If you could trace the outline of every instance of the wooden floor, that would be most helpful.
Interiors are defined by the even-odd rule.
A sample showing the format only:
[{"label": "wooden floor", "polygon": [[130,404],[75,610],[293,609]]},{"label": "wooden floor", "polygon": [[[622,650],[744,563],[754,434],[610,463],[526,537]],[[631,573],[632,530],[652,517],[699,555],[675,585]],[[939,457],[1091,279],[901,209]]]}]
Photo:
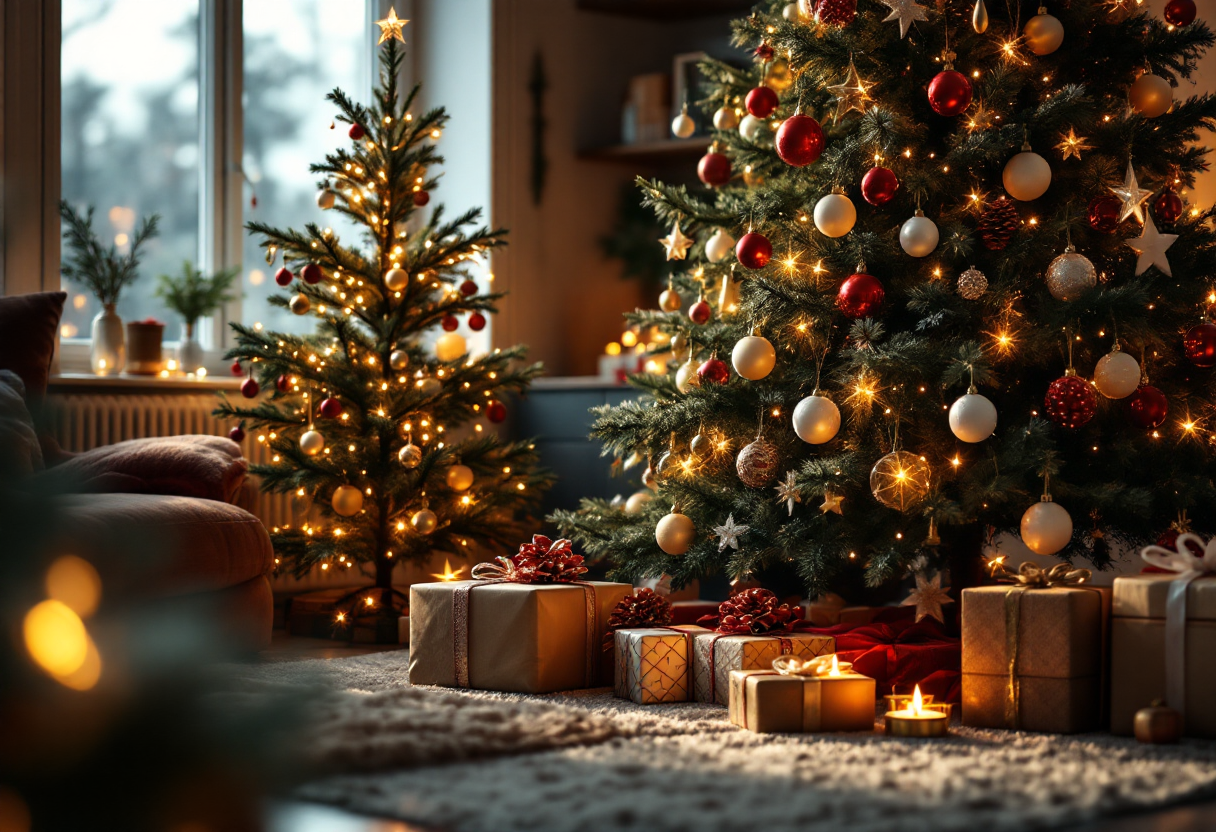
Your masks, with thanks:
[{"label": "wooden floor", "polygon": [[[267,832],[446,832],[435,828],[417,826],[393,820],[363,816],[320,805],[298,802],[277,802],[268,809]],[[1143,814],[1131,815],[1068,828],[1073,832],[1213,832],[1216,828],[1216,801],[1205,802]],[[271,647],[262,656],[268,661],[286,661],[341,658],[399,649],[393,646],[347,645],[329,640],[292,637],[281,631],[276,631]]]}]

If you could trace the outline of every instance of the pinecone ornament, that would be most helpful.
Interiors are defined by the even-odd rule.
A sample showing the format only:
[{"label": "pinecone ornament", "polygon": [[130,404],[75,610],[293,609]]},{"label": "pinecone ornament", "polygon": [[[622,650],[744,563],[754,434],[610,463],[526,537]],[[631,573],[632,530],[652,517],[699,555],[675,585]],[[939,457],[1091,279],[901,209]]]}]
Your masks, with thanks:
[{"label": "pinecone ornament", "polygon": [[614,633],[617,629],[651,627],[662,627],[672,624],[672,606],[669,600],[648,587],[637,589],[636,594],[624,597],[611,612],[607,625],[607,631],[604,638],[604,650],[610,649],[614,641]]},{"label": "pinecone ornament", "polygon": [[977,229],[986,248],[993,251],[1003,250],[1020,224],[1020,217],[1012,201],[1003,195],[987,206],[983,212]]},{"label": "pinecone ornament", "polygon": [[734,595],[719,606],[718,632],[737,634],[762,634],[774,631],[787,630],[802,616],[787,604],[780,604],[778,597],[771,591],[760,587],[745,590]]},{"label": "pinecone ornament", "polygon": [[583,573],[589,571],[583,564],[584,556],[573,553],[571,541],[564,539],[553,541],[544,535],[534,535],[532,542],[521,545],[518,553],[510,559],[515,567],[516,580],[521,583],[538,583],[542,584],[577,581]]}]

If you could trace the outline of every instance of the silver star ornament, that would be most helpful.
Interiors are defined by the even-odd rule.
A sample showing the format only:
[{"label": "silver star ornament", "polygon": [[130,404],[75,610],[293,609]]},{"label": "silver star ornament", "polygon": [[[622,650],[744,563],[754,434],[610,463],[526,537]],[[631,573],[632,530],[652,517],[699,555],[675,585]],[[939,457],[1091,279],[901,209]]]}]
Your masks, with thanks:
[{"label": "silver star ornament", "polygon": [[889,15],[882,22],[888,22],[898,20],[900,28],[900,35],[901,39],[905,37],[912,21],[927,21],[927,9],[919,5],[913,0],[880,0],[891,10]]},{"label": "silver star ornament", "polygon": [[673,224],[671,233],[658,241],[665,247],[667,261],[678,260],[685,260],[688,250],[693,244],[693,240],[683,234],[679,226],[679,222],[677,219]]},{"label": "silver star ornament", "polygon": [[1123,201],[1118,221],[1122,222],[1130,216],[1134,215],[1139,222],[1144,223],[1145,219],[1143,204],[1151,195],[1153,191],[1140,189],[1130,158],[1122,187],[1110,187],[1111,191]]},{"label": "silver star ornament", "polygon": [[714,527],[712,532],[719,537],[719,552],[723,552],[728,546],[735,550],[739,550],[739,537],[745,534],[750,530],[750,526],[734,523],[732,512],[728,517],[724,524]]},{"label": "silver star ornament", "polygon": [[922,573],[916,573],[916,588],[903,603],[903,605],[916,605],[916,622],[930,616],[944,623],[942,605],[954,602],[948,595],[946,590],[941,587],[941,572],[929,579]]},{"label": "silver star ornament", "polygon": [[775,486],[778,495],[777,502],[786,502],[789,516],[792,516],[795,503],[801,503],[802,497],[796,482],[796,475],[794,471],[787,471],[786,477],[784,481]]},{"label": "silver star ornament", "polygon": [[1178,234],[1160,234],[1150,213],[1145,219],[1141,236],[1137,238],[1129,238],[1124,241],[1138,255],[1135,271],[1136,276],[1143,274],[1150,266],[1154,266],[1166,275],[1172,277],[1172,273],[1166,252],[1178,238]]}]

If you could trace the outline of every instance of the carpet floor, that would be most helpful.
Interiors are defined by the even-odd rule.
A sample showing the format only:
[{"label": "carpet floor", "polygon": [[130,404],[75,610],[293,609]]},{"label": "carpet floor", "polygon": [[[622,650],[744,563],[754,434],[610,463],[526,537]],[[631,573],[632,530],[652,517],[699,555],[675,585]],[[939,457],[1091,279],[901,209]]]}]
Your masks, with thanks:
[{"label": "carpet floor", "polygon": [[724,708],[692,704],[641,707],[599,690],[540,696],[408,687],[406,650],[350,658],[269,663],[240,668],[248,690],[322,686],[312,727],[314,761],[334,773],[300,787],[297,797],[457,832],[724,832],[728,830],[889,832],[1047,829],[1216,795],[1216,743],[1190,740],[1174,746],[1148,746],[1103,734],[1060,736],[955,727],[947,740],[897,740],[876,734],[758,735],[731,727]]}]

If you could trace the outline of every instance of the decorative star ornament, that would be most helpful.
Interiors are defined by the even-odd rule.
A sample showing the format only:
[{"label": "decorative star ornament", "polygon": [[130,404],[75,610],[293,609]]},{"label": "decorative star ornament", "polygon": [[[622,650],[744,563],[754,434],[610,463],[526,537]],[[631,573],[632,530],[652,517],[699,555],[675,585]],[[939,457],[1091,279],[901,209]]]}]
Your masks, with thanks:
[{"label": "decorative star ornament", "polygon": [[795,471],[787,471],[785,480],[774,487],[778,494],[777,502],[786,502],[789,516],[792,516],[795,504],[802,502],[802,497],[798,487],[795,482],[796,476]]},{"label": "decorative star ornament", "polygon": [[820,506],[821,513],[825,514],[829,512],[833,512],[839,515],[843,515],[842,508],[843,496],[835,494],[830,488],[824,492],[824,501]]},{"label": "decorative star ornament", "polygon": [[913,0],[880,0],[885,5],[892,11],[882,22],[887,22],[898,20],[900,28],[900,35],[901,39],[905,37],[912,22],[917,21],[927,21],[927,9],[919,5]]},{"label": "decorative star ornament", "polygon": [[682,234],[678,219],[673,224],[671,233],[658,241],[666,248],[666,261],[685,260],[689,248],[693,245],[694,240]]},{"label": "decorative star ornament", "polygon": [[972,110],[966,125],[969,131],[984,130],[992,126],[994,115],[992,111],[987,108],[985,102],[980,101]]},{"label": "decorative star ornament", "polygon": [[1150,266],[1154,266],[1166,275],[1172,277],[1172,271],[1166,255],[1166,252],[1178,238],[1178,234],[1160,234],[1150,213],[1145,219],[1141,236],[1137,238],[1129,238],[1124,241],[1138,256],[1135,272],[1137,276],[1143,274]]},{"label": "decorative star ornament", "polygon": [[942,605],[954,602],[948,595],[946,589],[941,588],[941,575],[939,571],[932,579],[926,578],[923,573],[916,573],[916,588],[901,605],[916,605],[916,621],[918,622],[927,617],[931,617],[944,623]]},{"label": "decorative star ornament", "polygon": [[1110,190],[1123,201],[1119,216],[1120,223],[1133,214],[1142,225],[1145,221],[1143,204],[1151,195],[1153,191],[1140,189],[1133,167],[1130,157],[1122,187],[1111,187]]},{"label": "decorative star ornament", "polygon": [[447,582],[459,580],[466,567],[461,566],[453,570],[448,559],[445,559],[444,569],[442,573],[433,573],[432,576],[438,580]]},{"label": "decorative star ornament", "polygon": [[1063,161],[1073,157],[1081,161],[1081,151],[1093,150],[1093,146],[1087,144],[1087,137],[1080,137],[1075,134],[1074,128],[1070,127],[1069,133],[1065,136],[1062,136],[1061,142],[1055,146],[1061,151]]},{"label": "decorative star ornament", "polygon": [[404,44],[405,40],[403,36],[403,27],[410,21],[397,18],[394,8],[391,7],[387,17],[376,22],[376,25],[380,27],[381,33],[378,41],[378,45],[390,39],[395,39]]},{"label": "decorative star ornament", "polygon": [[713,527],[713,531],[719,538],[719,552],[723,552],[728,546],[735,550],[739,550],[739,537],[745,534],[750,530],[750,526],[737,524],[733,521],[733,513],[728,516],[724,524]]},{"label": "decorative star ornament", "polygon": [[833,93],[836,101],[836,111],[833,119],[838,122],[849,112],[855,110],[864,115],[866,103],[871,98],[868,94],[869,84],[861,79],[851,57],[846,77],[841,84],[827,86],[828,90]]}]

